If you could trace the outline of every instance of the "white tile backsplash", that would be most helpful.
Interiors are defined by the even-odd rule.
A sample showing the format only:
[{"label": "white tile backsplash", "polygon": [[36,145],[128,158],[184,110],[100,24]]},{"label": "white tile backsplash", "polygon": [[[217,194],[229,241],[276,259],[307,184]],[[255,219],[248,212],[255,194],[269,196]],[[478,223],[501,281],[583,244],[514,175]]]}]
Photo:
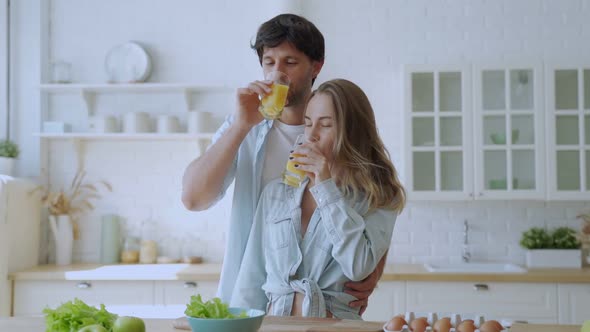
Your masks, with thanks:
[{"label": "white tile backsplash", "polygon": [[[590,55],[590,3],[585,0],[510,0],[405,1],[303,0],[298,2],[305,16],[315,22],[326,38],[327,59],[317,84],[334,77],[345,77],[358,83],[371,99],[383,138],[403,179],[404,173],[404,127],[401,105],[401,66],[407,63],[488,63],[566,59],[588,59]],[[80,82],[103,82],[105,77],[102,68],[105,53],[110,47],[130,39],[146,41],[153,54],[156,66],[150,80],[154,82],[192,82],[203,84],[235,86],[259,78],[260,68],[248,44],[260,23],[276,14],[281,5],[274,1],[255,1],[255,5],[226,2],[148,0],[140,6],[113,0],[80,3],[62,0],[52,0],[50,17],[52,34],[49,41],[50,56],[73,62],[73,80]],[[161,238],[193,238],[207,261],[222,261],[231,202],[231,191],[211,210],[200,212],[186,211],[180,201],[182,175],[186,165],[199,154],[197,141],[141,141],[84,141],[83,159],[90,181],[105,179],[113,185],[114,193],[104,193],[95,210],[81,221],[83,241],[76,242],[75,257],[78,261],[92,262],[98,260],[100,237],[99,219],[102,214],[115,213],[127,220],[127,227],[138,233],[142,221],[151,218],[159,222]],[[469,220],[472,258],[524,263],[524,251],[517,245],[522,231],[534,226],[580,226],[575,216],[589,207],[585,202],[470,201],[466,202],[411,202],[398,218],[388,262],[459,262],[461,253],[463,220]],[[176,95],[146,96],[124,96],[115,94],[97,97],[95,106],[99,113],[117,115],[145,109],[155,114],[185,112],[184,97]],[[28,75],[19,85],[24,94],[15,98],[16,131],[23,139],[22,175],[36,175],[38,168],[38,143],[30,143],[30,122],[38,118],[35,107],[25,107],[30,96],[36,94],[37,75]],[[49,172],[53,185],[69,184],[78,166],[71,140],[50,142]],[[77,129],[85,129],[85,108],[79,95],[66,95],[49,99],[50,118],[67,118]],[[24,47],[16,49],[15,59],[35,58]],[[218,120],[232,109],[218,106],[214,111]],[[23,72],[30,66],[26,61],[15,66]],[[194,98],[191,107],[201,107],[201,98]],[[138,23],[129,26],[129,17],[138,17]],[[233,105],[233,98],[225,97],[228,105]],[[236,21],[237,28],[224,22]],[[226,21],[216,19],[226,14]],[[111,24],[104,25],[107,16]]]}]

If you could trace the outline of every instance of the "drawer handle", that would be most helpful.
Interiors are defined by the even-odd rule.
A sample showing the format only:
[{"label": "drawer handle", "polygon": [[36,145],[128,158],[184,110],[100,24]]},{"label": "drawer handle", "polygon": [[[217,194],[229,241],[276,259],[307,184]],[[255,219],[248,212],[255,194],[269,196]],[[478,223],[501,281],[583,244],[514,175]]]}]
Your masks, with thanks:
[{"label": "drawer handle", "polygon": [[473,287],[475,291],[487,291],[489,290],[489,286],[486,284],[474,284],[474,287]]},{"label": "drawer handle", "polygon": [[197,287],[197,283],[195,282],[185,282],[184,284],[184,288],[195,288]]},{"label": "drawer handle", "polygon": [[81,282],[77,284],[77,288],[82,289],[87,289],[92,287],[91,283],[87,282]]}]

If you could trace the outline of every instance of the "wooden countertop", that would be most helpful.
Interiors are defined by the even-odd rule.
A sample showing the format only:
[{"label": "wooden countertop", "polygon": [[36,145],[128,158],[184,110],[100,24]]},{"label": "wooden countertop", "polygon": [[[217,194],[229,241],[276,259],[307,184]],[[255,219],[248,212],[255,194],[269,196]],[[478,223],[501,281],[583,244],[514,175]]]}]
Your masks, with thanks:
[{"label": "wooden countertop", "polygon": [[515,324],[510,328],[509,332],[580,332],[582,326],[578,325],[549,325],[527,324]]},{"label": "wooden countertop", "polygon": [[[371,322],[333,319],[325,318],[285,317],[265,317],[259,332],[304,332],[308,331],[337,332],[353,331],[356,332],[383,332],[383,322]],[[39,315],[34,317],[22,317],[0,318],[0,331],[38,332],[45,330],[45,325],[44,318]],[[144,319],[147,332],[182,332],[187,330],[180,330],[173,327],[173,319]]]},{"label": "wooden countertop", "polygon": [[[218,263],[205,263],[203,264],[158,264],[116,265],[85,264],[65,266],[43,265],[9,274],[9,279],[14,280],[155,280],[218,281],[222,265]],[[506,273],[502,274],[488,273],[437,273],[429,272],[420,264],[394,264],[386,266],[381,281],[438,281],[461,282],[520,282],[543,283],[590,283],[590,268],[574,269],[539,269],[529,270],[524,273]]]},{"label": "wooden countertop", "polygon": [[[286,317],[265,317],[260,332],[299,332],[312,331],[335,332],[355,331],[358,332],[375,332],[382,331],[383,323],[379,322],[347,321],[341,321],[334,319],[317,319]],[[35,317],[18,317],[4,318],[0,317],[0,331],[36,332],[45,330],[45,325],[43,317],[37,316]],[[515,324],[510,330],[510,332],[580,332],[580,326],[576,325],[548,325],[526,324]],[[146,327],[146,331],[151,332],[180,332],[184,330],[173,329],[173,319],[145,319]]]}]

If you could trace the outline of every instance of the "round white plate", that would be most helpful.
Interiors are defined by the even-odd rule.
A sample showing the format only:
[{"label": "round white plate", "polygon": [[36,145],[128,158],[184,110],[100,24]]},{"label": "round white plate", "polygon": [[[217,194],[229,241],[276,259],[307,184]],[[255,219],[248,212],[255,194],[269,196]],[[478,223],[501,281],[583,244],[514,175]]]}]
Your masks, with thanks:
[{"label": "round white plate", "polygon": [[145,81],[149,76],[151,72],[151,60],[149,55],[142,46],[134,42],[129,42],[113,47],[107,54],[105,61],[105,68],[109,82],[116,83],[133,83]]}]

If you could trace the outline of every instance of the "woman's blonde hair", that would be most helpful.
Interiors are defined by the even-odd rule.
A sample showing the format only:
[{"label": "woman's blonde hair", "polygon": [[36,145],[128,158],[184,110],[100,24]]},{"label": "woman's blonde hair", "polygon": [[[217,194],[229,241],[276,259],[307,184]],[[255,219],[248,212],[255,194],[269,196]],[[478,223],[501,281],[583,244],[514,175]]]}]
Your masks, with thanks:
[{"label": "woman's blonde hair", "polygon": [[391,209],[400,213],[405,205],[406,198],[405,191],[398,178],[397,172],[391,160],[390,156],[377,131],[374,113],[370,103],[364,92],[356,84],[344,79],[334,79],[321,84],[311,95],[324,94],[330,96],[335,109],[336,137],[334,148],[334,165],[337,165],[338,177],[338,183],[345,195],[358,198],[360,194],[364,195],[368,201],[369,209],[382,208]]}]

